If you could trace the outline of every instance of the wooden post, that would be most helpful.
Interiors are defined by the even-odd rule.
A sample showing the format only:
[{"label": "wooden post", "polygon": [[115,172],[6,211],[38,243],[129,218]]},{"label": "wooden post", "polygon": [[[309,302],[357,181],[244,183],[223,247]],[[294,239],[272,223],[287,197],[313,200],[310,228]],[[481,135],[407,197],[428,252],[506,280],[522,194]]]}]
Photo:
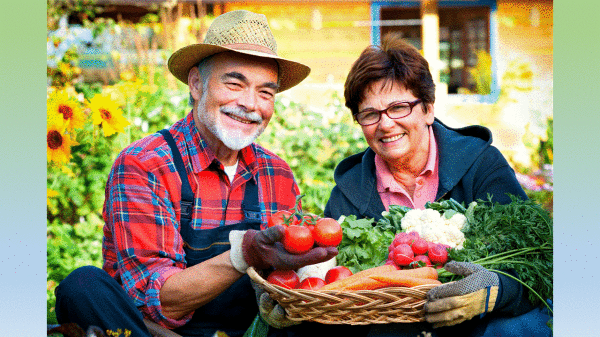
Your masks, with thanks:
[{"label": "wooden post", "polygon": [[423,53],[429,64],[431,74],[432,74],[434,82],[438,83],[440,79],[439,39],[439,19],[437,9],[437,0],[421,0],[422,31]]},{"label": "wooden post", "polygon": [[435,98],[435,116],[443,118],[447,112],[448,89],[446,83],[440,82],[440,66],[441,64],[439,54],[440,54],[439,41],[439,19],[437,7],[437,0],[421,0],[422,31],[423,53],[426,60],[428,61],[433,80],[436,85]]}]

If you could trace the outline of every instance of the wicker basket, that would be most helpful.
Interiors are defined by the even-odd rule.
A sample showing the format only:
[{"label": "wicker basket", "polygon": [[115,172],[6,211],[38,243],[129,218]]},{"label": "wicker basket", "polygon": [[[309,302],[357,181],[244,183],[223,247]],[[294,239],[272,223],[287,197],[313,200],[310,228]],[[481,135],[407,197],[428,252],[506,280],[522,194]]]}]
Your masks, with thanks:
[{"label": "wicker basket", "polygon": [[392,287],[373,290],[345,291],[321,291],[298,289],[289,289],[269,283],[258,274],[251,266],[247,272],[250,278],[261,287],[286,310],[289,319],[296,321],[312,321],[327,324],[344,324],[357,325],[399,323],[411,323],[424,321],[423,305],[426,301],[426,293],[436,285],[426,285],[411,287]]}]

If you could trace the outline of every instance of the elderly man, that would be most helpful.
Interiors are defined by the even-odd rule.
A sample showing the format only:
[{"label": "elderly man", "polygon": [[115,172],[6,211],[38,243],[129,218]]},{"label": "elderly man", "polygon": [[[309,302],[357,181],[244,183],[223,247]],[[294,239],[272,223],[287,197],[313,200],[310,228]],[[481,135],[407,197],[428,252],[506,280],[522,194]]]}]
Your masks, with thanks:
[{"label": "elderly man", "polygon": [[293,269],[330,259],[337,254],[336,248],[315,248],[302,255],[289,255],[279,243],[284,231],[283,226],[265,227],[269,219],[277,210],[293,208],[299,191],[289,166],[273,153],[253,142],[265,129],[273,115],[275,94],[296,85],[309,75],[310,69],[306,66],[277,56],[275,41],[264,16],[246,11],[233,11],[217,17],[207,32],[204,43],[187,46],[175,52],[169,60],[168,67],[174,76],[188,85],[193,107],[191,112],[168,129],[139,140],[125,148],[116,160],[108,179],[104,209],[103,270],[93,267],[83,267],[73,272],[57,289],[57,317],[61,323],[74,322],[85,328],[96,325],[105,330],[130,330],[133,336],[149,336],[143,320],[150,320],[184,335],[210,336],[222,330],[230,336],[241,336],[259,312],[254,290],[245,271],[250,265],[258,269],[279,268]]}]

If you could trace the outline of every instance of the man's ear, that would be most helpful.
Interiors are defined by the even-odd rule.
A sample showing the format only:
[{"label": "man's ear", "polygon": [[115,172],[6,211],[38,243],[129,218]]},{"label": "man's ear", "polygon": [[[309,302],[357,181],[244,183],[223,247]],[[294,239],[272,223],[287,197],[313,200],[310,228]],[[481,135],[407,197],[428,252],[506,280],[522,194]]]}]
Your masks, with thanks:
[{"label": "man's ear", "polygon": [[199,71],[197,67],[192,67],[189,72],[188,77],[188,85],[190,92],[190,93],[194,99],[196,101],[200,100],[202,88],[202,80],[201,80]]}]

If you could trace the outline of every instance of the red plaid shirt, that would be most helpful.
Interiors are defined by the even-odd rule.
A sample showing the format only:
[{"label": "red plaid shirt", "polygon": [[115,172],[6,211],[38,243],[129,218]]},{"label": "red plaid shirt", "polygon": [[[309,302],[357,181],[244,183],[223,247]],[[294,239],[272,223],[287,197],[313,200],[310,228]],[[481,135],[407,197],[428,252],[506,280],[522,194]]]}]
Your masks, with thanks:
[{"label": "red plaid shirt", "polygon": [[[114,163],[107,182],[103,217],[105,222],[103,245],[104,270],[120,282],[125,290],[145,316],[170,328],[181,326],[191,319],[192,313],[180,320],[167,319],[162,312],[160,298],[160,289],[168,277],[186,268],[182,239],[179,230],[181,183],[168,146],[162,135],[156,133],[133,143],[122,151]],[[263,228],[270,216],[278,210],[292,208],[299,190],[288,164],[271,152],[256,144],[241,149],[235,178],[230,183],[222,165],[197,131],[191,112],[169,129],[181,153],[195,197],[201,200],[202,207],[195,206],[192,224],[195,229],[209,229],[241,222],[244,218],[241,207],[246,183],[249,179],[258,179],[258,188]]]}]

